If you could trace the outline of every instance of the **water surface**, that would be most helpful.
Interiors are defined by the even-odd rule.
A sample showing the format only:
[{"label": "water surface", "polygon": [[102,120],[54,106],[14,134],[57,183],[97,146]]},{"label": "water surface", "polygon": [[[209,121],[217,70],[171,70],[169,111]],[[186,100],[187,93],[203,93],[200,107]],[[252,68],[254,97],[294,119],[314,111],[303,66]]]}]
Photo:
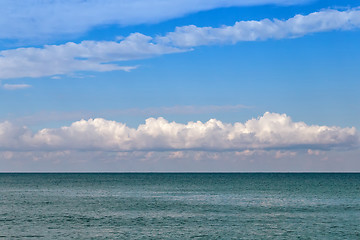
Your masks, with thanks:
[{"label": "water surface", "polygon": [[0,174],[0,239],[360,239],[360,174],[270,173],[200,173],[154,173],[84,174],[68,173],[66,174]]}]

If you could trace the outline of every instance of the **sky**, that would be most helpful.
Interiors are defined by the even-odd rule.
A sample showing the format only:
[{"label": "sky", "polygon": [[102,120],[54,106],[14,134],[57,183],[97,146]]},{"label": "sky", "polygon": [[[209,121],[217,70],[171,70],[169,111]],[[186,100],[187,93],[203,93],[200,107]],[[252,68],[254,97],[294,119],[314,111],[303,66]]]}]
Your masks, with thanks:
[{"label": "sky", "polygon": [[0,172],[360,172],[360,67],[360,3],[354,0],[191,0],[75,0],[71,1],[51,0],[32,0],[24,1],[2,0],[0,7]]}]

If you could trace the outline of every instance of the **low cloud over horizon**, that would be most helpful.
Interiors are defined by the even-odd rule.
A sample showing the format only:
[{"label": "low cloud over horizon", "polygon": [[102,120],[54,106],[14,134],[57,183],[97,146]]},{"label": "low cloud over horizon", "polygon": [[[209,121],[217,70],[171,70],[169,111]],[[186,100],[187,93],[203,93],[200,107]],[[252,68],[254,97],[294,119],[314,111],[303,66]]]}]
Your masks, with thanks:
[{"label": "low cloud over horizon", "polygon": [[263,116],[249,120],[244,123],[237,122],[233,124],[224,123],[215,119],[203,123],[199,121],[182,124],[174,122],[169,122],[163,118],[150,118],[136,128],[131,128],[120,122],[106,120],[101,118],[76,121],[69,126],[53,129],[43,129],[34,133],[26,127],[19,127],[9,122],[0,122],[0,151],[57,151],[61,150],[127,152],[136,151],[180,151],[184,150],[205,151],[233,151],[256,150],[302,150],[310,149],[315,150],[348,149],[358,147],[359,137],[355,128],[346,128],[312,125],[308,125],[303,122],[293,122],[291,118],[285,114],[272,113],[266,112]]}]

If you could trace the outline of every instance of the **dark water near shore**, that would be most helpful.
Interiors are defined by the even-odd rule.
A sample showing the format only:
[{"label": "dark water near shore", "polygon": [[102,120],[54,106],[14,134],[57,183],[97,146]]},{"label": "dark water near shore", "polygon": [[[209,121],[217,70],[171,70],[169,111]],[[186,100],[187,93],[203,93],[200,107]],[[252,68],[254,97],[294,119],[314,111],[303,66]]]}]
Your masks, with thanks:
[{"label": "dark water near shore", "polygon": [[148,174],[0,174],[0,239],[360,239],[360,174],[270,174],[265,173],[233,174]]}]

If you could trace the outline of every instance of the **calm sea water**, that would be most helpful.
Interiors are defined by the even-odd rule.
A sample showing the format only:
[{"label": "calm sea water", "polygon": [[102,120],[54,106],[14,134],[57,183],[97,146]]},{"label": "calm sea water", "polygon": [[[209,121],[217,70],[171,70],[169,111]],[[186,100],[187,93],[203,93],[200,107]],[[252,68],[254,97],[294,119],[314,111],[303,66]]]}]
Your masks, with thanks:
[{"label": "calm sea water", "polygon": [[209,174],[152,174],[0,174],[0,239],[360,239],[360,174]]}]

